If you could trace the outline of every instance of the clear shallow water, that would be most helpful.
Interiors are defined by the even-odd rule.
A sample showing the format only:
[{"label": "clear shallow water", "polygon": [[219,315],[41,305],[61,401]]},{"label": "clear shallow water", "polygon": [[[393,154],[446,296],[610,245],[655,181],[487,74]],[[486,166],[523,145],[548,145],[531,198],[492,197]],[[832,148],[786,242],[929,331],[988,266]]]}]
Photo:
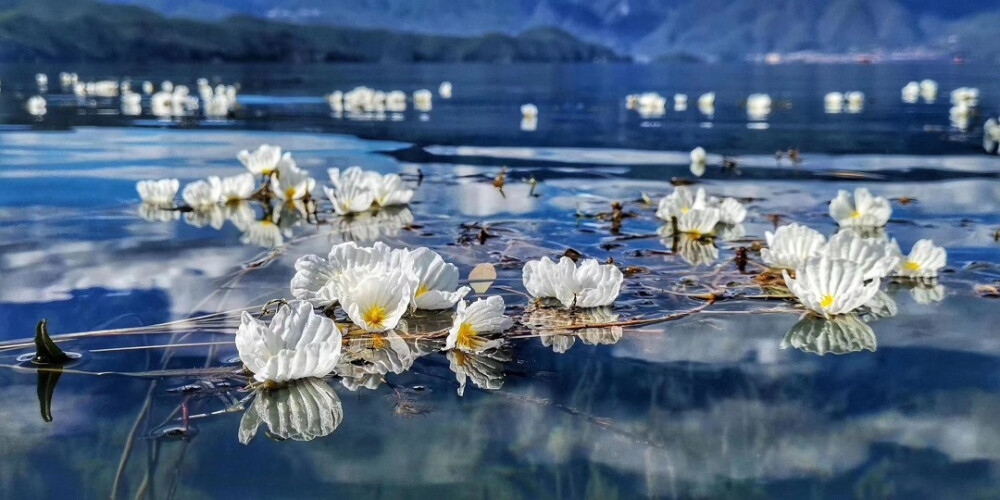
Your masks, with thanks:
[{"label": "clear shallow water", "polygon": [[[507,348],[485,359],[447,357],[411,334],[432,329],[449,319],[426,315],[408,320],[410,329],[381,350],[364,350],[382,367],[334,378],[309,394],[327,421],[301,420],[312,434],[332,433],[306,442],[267,438],[267,421],[248,445],[240,444],[254,420],[230,409],[244,397],[231,343],[236,320],[232,315],[164,328],[156,334],[67,339],[63,348],[85,354],[57,380],[48,424],[41,417],[38,392],[52,382],[30,369],[0,369],[3,496],[150,497],[362,495],[392,497],[811,497],[890,496],[921,498],[993,496],[997,494],[1000,434],[995,418],[1000,402],[996,299],[979,298],[972,286],[1000,280],[998,160],[978,153],[978,140],[939,140],[916,151],[859,147],[867,133],[844,127],[839,147],[820,139],[799,167],[775,163],[767,142],[788,141],[777,125],[766,131],[717,127],[703,133],[717,141],[747,141],[745,134],[763,132],[764,144],[740,153],[741,175],[711,168],[703,183],[711,194],[751,198],[744,237],[709,247],[661,241],[652,208],[639,201],[643,192],[655,199],[671,191],[670,178],[688,176],[686,151],[696,143],[664,133],[662,148],[619,140],[615,134],[637,134],[638,123],[611,124],[591,142],[554,131],[518,135],[484,111],[468,132],[420,131],[421,123],[449,122],[448,107],[437,102],[428,122],[364,124],[317,115],[326,125],[310,133],[311,119],[249,120],[200,130],[122,125],[121,120],[72,115],[73,129],[0,131],[0,333],[0,341],[30,337],[39,318],[46,317],[54,334],[157,324],[260,304],[287,294],[294,259],[346,239],[435,248],[465,274],[480,261],[498,265],[497,291],[525,324]],[[885,288],[897,313],[845,331],[841,342],[826,343],[783,302],[733,297],[683,319],[620,332],[604,329],[541,338],[529,327],[552,319],[522,314],[521,262],[574,249],[587,256],[648,270],[631,277],[610,317],[648,319],[705,305],[682,294],[704,292],[699,284],[747,282],[731,262],[735,248],[762,239],[775,214],[834,234],[826,203],[841,189],[865,186],[896,201],[888,232],[905,250],[920,238],[932,238],[949,250],[949,268],[935,289]],[[320,180],[328,167],[358,164],[381,171],[425,174],[411,209],[315,226],[285,222],[282,251],[273,252],[226,221],[217,230],[193,218],[155,222],[141,217],[134,181],[170,175],[186,180],[241,172],[234,152],[264,142],[281,144]],[[636,215],[613,232],[610,222],[576,215],[604,213],[615,199]],[[353,126],[382,128],[377,141],[328,133]],[[282,397],[303,397],[301,391],[275,394],[272,436],[277,439]],[[0,348],[0,363],[10,366],[30,348]],[[510,169],[504,196],[491,185],[503,165]],[[803,123],[804,128],[824,126],[822,114]],[[524,178],[539,179],[536,198]],[[494,237],[476,241],[483,224]],[[694,120],[678,129],[703,131]],[[588,128],[569,120],[567,131]],[[202,375],[178,375],[204,366]],[[791,84],[788,93],[812,92]],[[12,125],[29,123],[7,114]],[[892,131],[907,128],[889,119]]]}]

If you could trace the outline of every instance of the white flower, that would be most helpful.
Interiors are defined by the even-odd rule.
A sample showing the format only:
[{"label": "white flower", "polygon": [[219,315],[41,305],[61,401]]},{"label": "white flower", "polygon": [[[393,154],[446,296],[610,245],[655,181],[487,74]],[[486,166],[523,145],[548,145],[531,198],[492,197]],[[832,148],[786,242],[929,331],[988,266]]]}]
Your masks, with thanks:
[{"label": "white flower", "polygon": [[353,323],[365,332],[380,332],[394,328],[408,308],[416,285],[416,280],[408,270],[386,265],[380,265],[373,268],[356,268],[344,270],[335,281],[334,292]]},{"label": "white flower", "polygon": [[291,292],[294,297],[311,302],[315,307],[327,307],[337,301],[337,281],[345,271],[355,269],[370,270],[374,275],[378,266],[389,266],[403,270],[413,269],[412,259],[406,250],[394,249],[378,241],[371,247],[362,247],[353,242],[346,242],[333,246],[326,259],[313,255],[307,255],[300,258],[295,262],[296,273],[291,280]]},{"label": "white flower", "polygon": [[262,423],[266,425],[270,435],[282,440],[309,441],[333,433],[343,420],[343,412],[342,403],[336,393],[324,379],[308,378],[290,383],[287,387],[259,392],[251,405],[244,414],[240,422],[239,435],[239,442],[245,445],[252,441]]},{"label": "white flower", "polygon": [[899,264],[900,258],[892,253],[888,246],[873,239],[862,238],[850,231],[843,231],[833,236],[820,252],[829,258],[847,260],[857,265],[862,273],[864,280],[883,278],[892,272]]},{"label": "white flower", "polygon": [[238,153],[237,157],[250,173],[259,176],[268,176],[276,170],[282,157],[281,147],[264,144],[254,151],[243,150]]},{"label": "white flower", "polygon": [[223,202],[246,200],[253,195],[255,187],[255,179],[253,174],[247,173],[222,178],[220,187],[221,193],[220,197]]},{"label": "white flower", "polygon": [[414,271],[418,279],[418,285],[414,292],[414,304],[417,309],[434,310],[449,309],[466,296],[472,290],[466,286],[458,287],[459,272],[457,267],[452,264],[444,262],[443,258],[435,252],[425,247],[421,247],[409,253],[413,261]]},{"label": "white flower", "polygon": [[661,219],[668,221],[675,217],[679,217],[687,213],[692,210],[707,208],[706,194],[703,188],[699,188],[696,192],[690,188],[683,186],[678,186],[671,194],[661,199],[656,215]]},{"label": "white flower", "polygon": [[47,112],[47,104],[45,98],[41,96],[32,96],[25,102],[25,108],[30,115],[38,117],[39,116],[44,116]]},{"label": "white flower", "polygon": [[513,327],[513,320],[505,315],[505,305],[502,296],[491,296],[485,299],[480,299],[470,305],[463,301],[459,302],[455,317],[444,347],[448,350],[456,348],[471,352],[480,352],[490,347],[494,347],[493,343],[479,336],[486,334],[501,333]]},{"label": "white flower", "polygon": [[690,152],[690,160],[692,164],[705,164],[707,160],[707,154],[704,148],[700,147],[697,147]]},{"label": "white flower", "polygon": [[734,225],[742,223],[745,219],[747,214],[747,210],[740,202],[733,198],[729,197],[723,199],[719,202],[717,207],[719,210],[719,223]]},{"label": "white flower", "polygon": [[594,259],[583,260],[578,267],[567,257],[562,257],[557,264],[546,256],[539,260],[527,262],[523,269],[523,283],[528,292],[536,298],[556,298],[566,307],[587,308],[605,306],[613,303],[619,294],[624,277],[617,267],[611,264],[601,265]]},{"label": "white flower", "polygon": [[[937,276],[939,271],[947,264],[947,253],[945,249],[937,246],[929,239],[922,239],[915,243],[908,256],[902,258],[896,271],[896,275],[911,278],[932,278]],[[892,252],[901,256],[898,246],[893,240],[893,248]]]},{"label": "white flower", "polygon": [[697,238],[707,235],[713,234],[714,229],[720,218],[720,211],[715,208],[699,208],[684,212],[677,217],[677,229],[679,232],[691,235]]},{"label": "white flower", "polygon": [[137,182],[136,188],[143,203],[158,207],[170,207],[174,205],[175,198],[179,188],[179,181],[170,177],[169,179],[151,180],[145,180]]},{"label": "white flower", "polygon": [[845,190],[840,190],[836,198],[830,202],[829,215],[843,227],[881,227],[886,225],[892,213],[892,209],[888,200],[883,197],[873,197],[866,188],[857,188],[853,196]]},{"label": "white flower", "polygon": [[530,103],[521,105],[520,109],[523,117],[529,117],[529,118],[538,116],[538,108],[533,104]]},{"label": "white flower", "polygon": [[840,259],[833,259],[826,257],[819,257],[808,261],[805,265],[795,270],[796,278],[792,280],[786,269],[781,272],[789,289],[806,308],[826,318],[848,313],[864,305],[878,292],[880,280],[876,278],[865,286],[862,270],[853,263]]},{"label": "white flower", "polygon": [[440,84],[438,91],[439,95],[443,98],[448,99],[452,97],[452,93],[453,87],[450,81],[445,81]]},{"label": "white flower", "polygon": [[819,255],[825,242],[825,237],[817,231],[802,225],[793,223],[778,228],[774,233],[766,232],[765,236],[768,247],[761,250],[761,257],[768,266],[773,268],[796,269],[804,265],[806,261]]},{"label": "white flower", "polygon": [[362,185],[352,184],[351,185],[334,189],[323,186],[324,191],[333,206],[335,213],[342,215],[365,212],[371,208],[375,198],[373,191]]},{"label": "white flower", "polygon": [[309,174],[306,170],[298,168],[294,161],[287,153],[278,164],[277,171],[277,175],[272,174],[270,185],[270,189],[277,199],[285,202],[289,202],[302,199],[311,194],[311,192],[315,185],[315,180],[311,178]]},{"label": "white flower", "polygon": [[733,241],[741,239],[746,236],[746,230],[743,224],[737,224],[733,225],[721,223],[715,227],[716,238],[725,241]]},{"label": "white flower", "polygon": [[700,177],[704,175],[707,169],[706,163],[698,163],[692,162],[689,168],[690,172],[697,177]]},{"label": "white flower", "polygon": [[322,377],[333,371],[340,357],[342,334],[331,319],[314,313],[312,305],[304,301],[292,301],[281,306],[268,324],[254,318],[247,312],[242,313],[240,326],[236,336],[236,345],[241,359],[257,381],[281,383],[297,379],[312,377]]},{"label": "white flower", "polygon": [[371,180],[374,184],[371,188],[375,195],[374,202],[382,207],[398,205],[408,205],[412,199],[414,194],[413,190],[403,188],[402,179],[398,174],[393,174],[382,176],[375,173]]},{"label": "white flower", "polygon": [[217,176],[213,176],[205,180],[199,180],[189,184],[185,187],[182,193],[182,198],[188,206],[195,209],[206,208],[218,204],[221,198],[221,181]]}]

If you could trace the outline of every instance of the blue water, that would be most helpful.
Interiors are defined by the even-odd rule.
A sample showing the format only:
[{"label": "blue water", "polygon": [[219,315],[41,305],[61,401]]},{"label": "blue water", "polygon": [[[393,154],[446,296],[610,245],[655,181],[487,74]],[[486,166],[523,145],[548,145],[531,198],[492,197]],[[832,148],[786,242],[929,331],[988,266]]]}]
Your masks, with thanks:
[{"label": "blue water", "polygon": [[[557,498],[667,497],[672,498],[988,498],[1000,494],[1000,342],[996,299],[981,297],[974,287],[1000,281],[1000,158],[981,152],[981,120],[1000,106],[1000,69],[969,66],[349,66],[246,66],[45,68],[54,84],[58,70],[76,70],[83,78],[118,75],[190,84],[200,75],[242,84],[243,108],[232,121],[178,123],[108,114],[115,101],[80,107],[73,98],[52,90],[47,117],[36,121],[20,109],[39,67],[4,67],[0,103],[0,309],[0,422],[0,498],[214,497]],[[783,300],[727,299],[689,317],[655,325],[550,337],[523,327],[493,359],[448,359],[431,341],[408,339],[392,353],[413,361],[388,372],[326,380],[335,402],[320,409],[342,418],[330,434],[298,443],[263,424],[249,445],[239,441],[247,395],[231,341],[238,319],[232,314],[135,335],[70,338],[60,345],[84,356],[59,377],[52,398],[52,422],[42,420],[38,393],[52,382],[16,359],[33,349],[9,344],[32,336],[38,319],[47,318],[53,334],[148,326],[252,306],[286,295],[295,259],[346,239],[433,248],[466,273],[482,261],[496,264],[500,276],[492,293],[504,294],[511,315],[528,325],[545,320],[528,315],[519,273],[523,261],[567,251],[647,270],[629,279],[613,312],[622,320],[686,311],[704,303],[681,295],[691,281],[746,282],[731,262],[738,246],[750,246],[779,220],[802,222],[830,235],[837,230],[826,209],[838,190],[863,186],[896,201],[888,233],[905,249],[927,237],[948,249],[949,265],[933,292],[893,283],[884,288],[897,313],[870,323],[874,350],[829,349],[822,357],[802,335],[799,315]],[[183,181],[242,172],[235,152],[264,142],[279,144],[322,181],[327,167],[351,165],[423,178],[411,208],[375,219],[287,225],[280,252],[248,241],[230,221],[217,228],[142,219],[134,182],[171,175]],[[676,179],[698,180],[711,194],[746,198],[750,211],[743,239],[719,243],[716,256],[677,251],[656,233],[661,224],[640,198],[665,196]],[[435,89],[441,80],[452,80],[456,93],[425,114],[408,109],[399,121],[362,121],[332,116],[321,95],[363,84],[386,90]],[[646,120],[624,108],[624,94],[648,90],[689,93],[691,108]],[[949,126],[947,93],[956,86],[980,86],[979,115],[964,132]],[[789,104],[772,112],[766,129],[751,129],[740,100],[759,90]],[[686,152],[698,145],[739,160],[739,173],[713,165],[701,180],[689,173]],[[869,98],[861,114],[825,115],[821,96],[831,90],[862,90]],[[942,89],[935,103],[903,104],[898,88],[922,77],[938,79]],[[614,200],[636,215],[616,231],[596,216]],[[527,101],[539,106],[538,130],[521,131],[518,106]],[[693,100],[710,89],[719,95],[714,119],[701,116]],[[450,319],[432,315],[410,320],[413,332],[430,330]],[[774,160],[775,149],[800,148],[802,164]],[[509,170],[503,196],[491,184],[504,166]],[[477,241],[482,225],[495,237]]]}]

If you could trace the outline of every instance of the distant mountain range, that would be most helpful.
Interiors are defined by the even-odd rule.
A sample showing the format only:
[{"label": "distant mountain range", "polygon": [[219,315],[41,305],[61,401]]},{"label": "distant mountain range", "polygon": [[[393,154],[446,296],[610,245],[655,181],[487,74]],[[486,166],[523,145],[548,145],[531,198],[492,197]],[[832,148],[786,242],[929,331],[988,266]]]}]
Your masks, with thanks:
[{"label": "distant mountain range", "polygon": [[688,57],[703,59],[741,59],[755,53],[810,51],[830,53],[882,50],[933,50],[937,53],[1000,62],[1000,4],[995,0],[339,0],[333,3],[328,0],[107,0],[113,2],[145,6],[167,15],[205,20],[220,20],[236,14],[302,24],[317,24],[411,32],[436,35],[477,36],[489,33],[518,34],[533,28],[554,26],[591,43],[606,45],[619,52],[641,58]]},{"label": "distant mountain range", "polygon": [[451,62],[470,61],[493,62],[574,62],[619,60],[620,56],[606,47],[580,40],[557,28],[536,28],[513,34],[492,33],[463,36],[418,34],[378,29],[320,25],[304,25],[240,15],[218,20],[197,20],[167,17],[144,7],[106,4],[90,0],[0,0],[0,61],[258,61]]}]

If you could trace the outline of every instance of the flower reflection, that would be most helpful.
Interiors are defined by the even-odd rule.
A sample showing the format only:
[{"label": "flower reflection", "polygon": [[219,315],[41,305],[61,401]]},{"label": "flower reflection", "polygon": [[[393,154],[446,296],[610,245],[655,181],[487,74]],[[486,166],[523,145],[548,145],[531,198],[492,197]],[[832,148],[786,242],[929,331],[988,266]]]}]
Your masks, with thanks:
[{"label": "flower reflection", "polygon": [[456,349],[448,351],[449,368],[454,372],[459,385],[457,392],[459,396],[463,397],[468,379],[472,381],[474,385],[482,389],[491,390],[496,390],[502,387],[504,379],[504,365],[512,359],[509,350],[501,348],[502,349],[492,349],[479,353],[471,353]]},{"label": "flower reflection", "polygon": [[894,299],[890,295],[880,290],[859,309],[859,317],[867,323],[880,319],[892,317],[896,315],[898,311],[898,307]]},{"label": "flower reflection", "polygon": [[622,339],[623,331],[620,326],[586,328],[569,330],[571,328],[587,325],[595,325],[612,323],[618,321],[620,315],[614,312],[611,307],[600,307],[573,311],[545,308],[537,308],[528,312],[523,320],[525,325],[532,329],[534,333],[538,334],[543,345],[552,348],[555,353],[563,353],[569,350],[575,343],[578,338],[588,345],[613,345]]},{"label": "flower reflection", "polygon": [[261,391],[244,414],[240,424],[239,442],[245,445],[250,443],[256,435],[261,424],[266,424],[268,437],[277,440],[309,441],[333,433],[343,420],[343,411],[341,402],[335,391],[324,379],[309,378],[296,381],[280,389]]},{"label": "flower reflection", "polygon": [[934,281],[929,282],[917,282],[910,290],[911,297],[919,304],[928,304],[942,301],[946,295],[946,291],[944,286]]},{"label": "flower reflection", "polygon": [[265,248],[274,248],[282,245],[283,241],[281,230],[277,224],[268,219],[253,221],[244,231],[240,241],[245,244],[253,245]]},{"label": "flower reflection", "polygon": [[719,251],[711,239],[706,239],[698,238],[685,233],[675,236],[672,243],[676,245],[675,252],[681,256],[685,261],[694,266],[710,265],[718,259]]},{"label": "flower reflection", "polygon": [[184,220],[190,225],[199,228],[203,228],[207,226],[217,230],[221,229],[225,222],[227,217],[222,207],[214,204],[209,206],[204,206],[184,214]]},{"label": "flower reflection", "polygon": [[367,212],[355,214],[337,219],[333,224],[337,229],[344,241],[356,241],[361,242],[377,240],[383,237],[390,237],[398,235],[401,230],[413,224],[414,220],[412,213],[408,207],[389,207],[373,212]]},{"label": "flower reflection", "polygon": [[806,352],[822,355],[829,353],[834,354],[847,354],[867,350],[873,352],[877,350],[877,340],[873,330],[864,322],[854,315],[844,315],[828,319],[824,319],[812,316],[807,316],[793,326],[781,342],[780,347],[784,349],[791,347]]},{"label": "flower reflection", "polygon": [[167,209],[161,208],[144,203],[139,205],[138,210],[138,215],[143,219],[150,222],[168,222],[178,220],[181,216],[181,212],[177,210]]},{"label": "flower reflection", "polygon": [[407,343],[393,329],[380,333],[375,333],[355,336],[348,339],[344,356],[345,361],[360,366],[365,366],[369,372],[382,374],[391,373],[399,374],[408,370],[412,365],[415,359]]}]

